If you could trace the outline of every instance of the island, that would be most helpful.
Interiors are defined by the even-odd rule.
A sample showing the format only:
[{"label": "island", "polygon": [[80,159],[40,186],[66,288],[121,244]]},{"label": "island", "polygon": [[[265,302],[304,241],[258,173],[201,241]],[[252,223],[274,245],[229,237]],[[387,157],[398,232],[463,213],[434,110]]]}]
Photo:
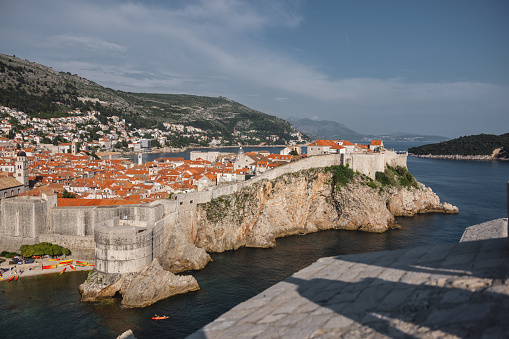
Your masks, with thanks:
[{"label": "island", "polygon": [[500,135],[483,134],[468,136],[464,136],[451,140],[438,143],[409,148],[408,151],[411,156],[426,158],[452,159],[471,160],[509,160],[509,133]]}]

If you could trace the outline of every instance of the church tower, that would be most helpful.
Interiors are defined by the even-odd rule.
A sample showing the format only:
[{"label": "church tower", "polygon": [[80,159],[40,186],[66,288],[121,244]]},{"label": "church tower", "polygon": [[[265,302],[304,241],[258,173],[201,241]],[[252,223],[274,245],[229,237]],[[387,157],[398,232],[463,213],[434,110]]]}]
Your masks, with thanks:
[{"label": "church tower", "polygon": [[73,140],[71,147],[71,152],[74,156],[75,155],[77,154],[77,146],[75,141]]},{"label": "church tower", "polygon": [[15,164],[15,171],[14,175],[16,180],[17,180],[21,183],[26,187],[28,188],[29,184],[28,169],[28,165],[26,153],[22,150],[17,153],[17,156]]},{"label": "church tower", "polygon": [[142,152],[138,153],[138,165],[142,165],[143,164],[142,153],[140,153]]}]

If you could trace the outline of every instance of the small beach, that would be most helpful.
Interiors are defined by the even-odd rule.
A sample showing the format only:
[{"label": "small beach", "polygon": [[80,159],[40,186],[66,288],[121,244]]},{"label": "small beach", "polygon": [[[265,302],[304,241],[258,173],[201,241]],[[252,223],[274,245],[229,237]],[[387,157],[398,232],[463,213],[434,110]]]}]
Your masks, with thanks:
[{"label": "small beach", "polygon": [[[0,281],[8,281],[9,278],[17,274],[20,278],[39,275],[61,273],[65,269],[64,274],[76,271],[86,271],[91,270],[95,267],[90,265],[94,265],[94,260],[82,260],[69,256],[58,260],[54,260],[50,261],[50,258],[39,259],[35,259],[34,263],[17,265],[9,264],[10,259],[6,258],[6,260],[0,264],[0,268],[5,269],[9,269],[9,271],[2,272],[2,276]],[[73,263],[59,266],[59,262],[71,260]],[[87,263],[87,266],[76,265],[77,260]],[[50,265],[56,265],[56,268],[48,269],[43,269],[43,266],[47,266]],[[71,264],[74,269],[74,271],[70,266]]]}]

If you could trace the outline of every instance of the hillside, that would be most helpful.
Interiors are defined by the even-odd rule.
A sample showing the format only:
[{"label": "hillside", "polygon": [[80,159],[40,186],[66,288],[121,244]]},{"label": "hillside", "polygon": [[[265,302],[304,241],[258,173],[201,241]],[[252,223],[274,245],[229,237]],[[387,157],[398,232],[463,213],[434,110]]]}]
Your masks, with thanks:
[{"label": "hillside", "polygon": [[413,147],[408,150],[410,154],[423,156],[421,155],[444,156],[449,155],[472,156],[487,156],[502,159],[509,159],[509,133],[501,135],[481,134],[477,135],[465,136],[451,140],[438,143],[425,145],[418,147]]},{"label": "hillside", "polygon": [[103,87],[98,84],[68,72],[58,72],[49,67],[11,56],[0,54],[0,105],[10,107],[26,113],[32,117],[48,118],[67,116],[69,111],[78,110],[82,112],[95,111],[100,112],[100,121],[115,115],[123,119],[134,128],[154,128],[165,129],[164,123],[180,124],[204,130],[211,139],[221,139],[224,145],[231,144],[283,144],[298,139],[298,133],[287,121],[255,110],[223,97],[208,97],[179,94],[155,94],[123,92]]}]

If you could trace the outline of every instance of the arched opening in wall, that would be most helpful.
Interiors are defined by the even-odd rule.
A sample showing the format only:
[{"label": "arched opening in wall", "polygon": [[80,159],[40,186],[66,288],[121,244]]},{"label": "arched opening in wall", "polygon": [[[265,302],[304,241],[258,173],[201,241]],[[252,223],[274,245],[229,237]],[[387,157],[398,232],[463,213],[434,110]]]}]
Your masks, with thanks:
[{"label": "arched opening in wall", "polygon": [[4,191],[4,198],[7,197],[7,191]]},{"label": "arched opening in wall", "polygon": [[15,191],[11,190],[11,197],[14,196],[14,192]]}]

